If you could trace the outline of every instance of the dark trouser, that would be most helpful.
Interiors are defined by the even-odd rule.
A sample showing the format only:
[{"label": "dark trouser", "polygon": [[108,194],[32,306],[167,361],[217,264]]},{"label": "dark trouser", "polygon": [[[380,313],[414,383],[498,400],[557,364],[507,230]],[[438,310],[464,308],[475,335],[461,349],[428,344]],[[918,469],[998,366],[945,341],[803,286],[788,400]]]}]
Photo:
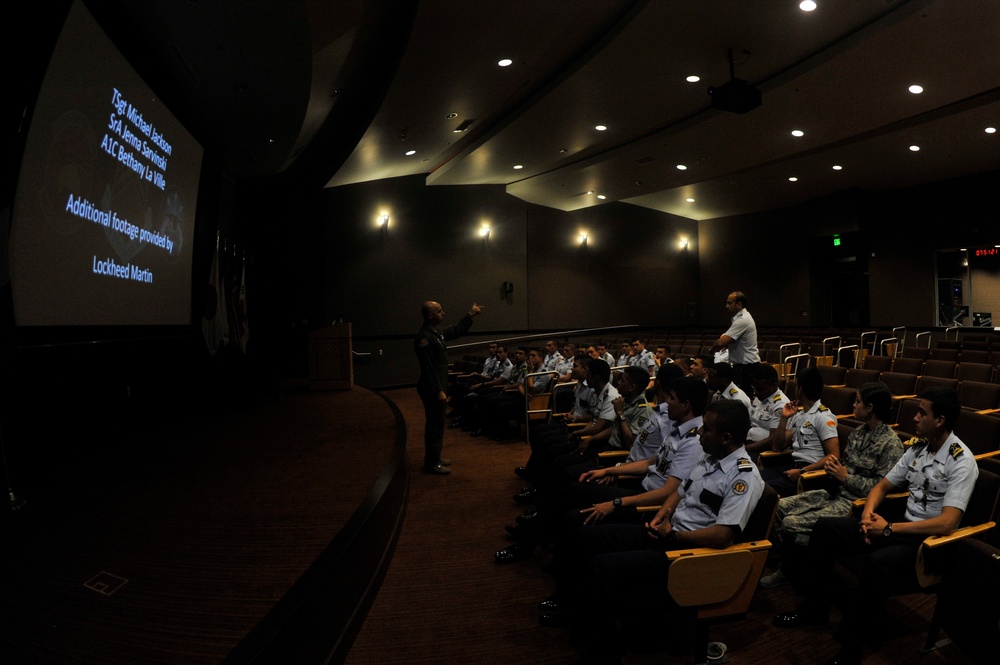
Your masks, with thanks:
[{"label": "dark trouser", "polygon": [[888,597],[917,590],[919,586],[916,578],[915,565],[918,549],[923,539],[919,537],[897,535],[889,537],[872,536],[869,544],[865,544],[859,530],[859,521],[853,517],[841,518],[822,518],[817,521],[812,533],[803,568],[813,573],[810,582],[798,575],[799,592],[807,598],[803,610],[812,613],[825,614],[828,610],[835,592],[834,563],[840,559],[859,576],[859,585],[848,593],[844,607],[844,617],[834,637],[847,648],[858,650],[866,643],[878,638],[878,633],[873,633],[873,628],[881,625],[881,611]]},{"label": "dark trouser", "polygon": [[424,443],[425,447],[424,466],[433,466],[439,463],[441,457],[446,420],[447,401],[439,399],[439,392],[418,388],[418,392],[424,407],[425,419]]},{"label": "dark trouser", "polygon": [[624,626],[632,625],[642,617],[644,622],[653,616],[662,617],[664,612],[676,607],[666,592],[669,564],[662,545],[648,536],[644,527],[636,524],[600,524],[577,529],[565,550],[566,555],[557,565],[558,589],[557,594],[569,611],[578,634],[593,655],[614,658],[622,652],[621,633],[617,624],[620,620]]},{"label": "dark trouser", "polygon": [[796,468],[801,468],[809,464],[805,462],[795,462],[795,463],[779,466],[769,466],[764,468],[761,473],[762,479],[769,485],[782,497],[791,496],[797,494],[797,482],[790,479],[785,475],[785,471]]}]

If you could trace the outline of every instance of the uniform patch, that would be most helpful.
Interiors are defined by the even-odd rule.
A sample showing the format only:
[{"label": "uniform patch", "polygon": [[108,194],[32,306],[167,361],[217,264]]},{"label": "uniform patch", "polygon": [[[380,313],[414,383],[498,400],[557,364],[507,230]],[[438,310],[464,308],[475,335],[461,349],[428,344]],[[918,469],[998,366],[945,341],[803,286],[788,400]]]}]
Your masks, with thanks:
[{"label": "uniform patch", "polygon": [[832,421],[827,421],[827,425],[830,427],[835,427],[836,425],[836,421],[830,420]]},{"label": "uniform patch", "polygon": [[738,480],[733,483],[732,490],[736,495],[743,495],[748,491],[749,487],[745,481],[741,480]]},{"label": "uniform patch", "polygon": [[957,459],[963,455],[964,451],[962,447],[959,443],[955,442],[951,444],[949,450],[949,454],[953,459]]}]

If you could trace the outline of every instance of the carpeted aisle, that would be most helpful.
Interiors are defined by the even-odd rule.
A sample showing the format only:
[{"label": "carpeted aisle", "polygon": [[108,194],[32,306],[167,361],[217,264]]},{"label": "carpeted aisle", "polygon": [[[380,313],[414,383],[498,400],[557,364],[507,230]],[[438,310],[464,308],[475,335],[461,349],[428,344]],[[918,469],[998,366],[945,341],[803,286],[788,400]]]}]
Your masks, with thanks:
[{"label": "carpeted aisle", "polygon": [[[528,449],[523,441],[501,443],[449,429],[445,439],[445,456],[454,460],[452,476],[438,477],[421,473],[423,414],[415,389],[398,389],[384,393],[399,406],[407,423],[407,444],[412,480],[405,522],[390,569],[365,624],[345,662],[349,665],[406,663],[451,664],[567,664],[576,662],[582,653],[568,643],[568,631],[539,627],[536,604],[553,590],[553,579],[540,569],[548,560],[547,552],[538,550],[535,560],[504,566],[495,565],[492,553],[507,543],[503,529],[522,511],[510,498],[524,485],[511,471],[527,459]],[[785,631],[770,626],[771,615],[796,606],[793,592],[788,586],[770,590],[759,589],[747,618],[712,626],[710,638],[727,643],[729,662],[766,665],[808,665],[827,662],[837,650],[830,627]],[[885,633],[886,647],[866,659],[865,665],[971,663],[953,645],[929,655],[918,655],[933,605],[930,598],[917,595],[890,600],[888,625],[877,628]],[[686,654],[661,652],[648,654],[626,653],[626,665],[644,665],[691,662]]]}]

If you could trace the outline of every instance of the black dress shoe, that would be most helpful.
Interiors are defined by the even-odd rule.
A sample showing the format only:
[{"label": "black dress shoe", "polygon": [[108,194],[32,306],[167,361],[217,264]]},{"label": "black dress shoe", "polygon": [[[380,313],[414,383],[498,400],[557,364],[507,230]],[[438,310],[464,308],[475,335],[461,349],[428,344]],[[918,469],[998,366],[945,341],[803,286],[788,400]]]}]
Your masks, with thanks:
[{"label": "black dress shoe", "polygon": [[538,490],[535,488],[524,488],[521,492],[513,497],[513,500],[517,503],[522,505],[531,504],[537,504],[538,500]]},{"label": "black dress shoe", "polygon": [[554,597],[550,597],[540,602],[538,606],[540,611],[547,614],[556,614],[562,612],[563,607],[559,600]]},{"label": "black dress shoe", "polygon": [[495,561],[499,564],[504,564],[517,562],[531,557],[534,549],[534,545],[525,543],[518,543],[507,547],[495,553]]},{"label": "black dress shoe", "polygon": [[514,473],[519,477],[526,480],[530,480],[526,466],[520,466],[514,469]]},{"label": "black dress shoe", "polygon": [[776,614],[771,622],[775,627],[786,628],[795,628],[810,625],[822,625],[828,622],[828,614],[817,612],[813,612],[802,610]]},{"label": "black dress shoe", "polygon": [[527,509],[523,515],[520,515],[515,518],[515,522],[518,524],[524,524],[532,520],[537,517],[538,513],[538,509]]}]

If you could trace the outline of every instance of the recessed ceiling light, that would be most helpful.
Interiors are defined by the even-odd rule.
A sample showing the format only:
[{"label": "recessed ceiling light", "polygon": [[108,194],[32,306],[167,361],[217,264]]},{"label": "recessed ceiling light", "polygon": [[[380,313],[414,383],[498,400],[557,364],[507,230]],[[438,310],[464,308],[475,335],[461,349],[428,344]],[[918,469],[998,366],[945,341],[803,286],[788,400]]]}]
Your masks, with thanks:
[{"label": "recessed ceiling light", "polygon": [[695,199],[690,197],[685,199],[687,201],[685,202],[691,203],[695,202]]},{"label": "recessed ceiling light", "polygon": [[798,178],[794,176],[792,176],[787,179],[791,182],[797,182],[798,180]]},{"label": "recessed ceiling light", "polygon": [[512,60],[508,58],[504,58],[504,59],[499,60],[497,64],[501,67],[506,67],[511,65],[512,64]]},{"label": "recessed ceiling light", "polygon": [[802,11],[809,12],[814,10],[818,7],[814,0],[803,0],[799,5],[799,7]]},{"label": "recessed ceiling light", "polygon": [[838,171],[843,169],[844,168],[840,165],[833,165],[832,168],[833,170],[837,170]]},{"label": "recessed ceiling light", "polygon": [[608,128],[604,125],[596,125],[595,128],[598,131],[604,131]]},{"label": "recessed ceiling light", "polygon": [[679,170],[686,170],[687,168],[687,166],[683,164],[679,164],[675,167]]},{"label": "recessed ceiling light", "polygon": [[696,75],[690,75],[686,77],[686,81],[691,83],[695,83],[701,81],[700,76]]},{"label": "recessed ceiling light", "polygon": [[588,190],[587,193],[587,195],[592,195],[594,193],[593,190]]},{"label": "recessed ceiling light", "polygon": [[458,117],[458,113],[456,112],[451,112],[446,115],[446,119],[453,119]]},{"label": "recessed ceiling light", "polygon": [[916,152],[920,150],[920,146],[916,145],[912,145],[908,147],[910,151]]},{"label": "recessed ceiling light", "polygon": [[414,150],[410,150],[406,152],[405,155],[410,156],[414,155],[417,152]]},{"label": "recessed ceiling light", "polygon": [[985,132],[989,134],[993,134],[997,132],[997,129],[994,127],[986,127]]},{"label": "recessed ceiling light", "polygon": [[923,92],[923,87],[919,85],[915,84],[911,85],[910,85],[908,89],[911,93],[915,94],[919,94]]},{"label": "recessed ceiling light", "polygon": [[804,136],[804,132],[801,130],[797,130],[797,129],[791,131],[792,136],[796,137],[800,137]]},{"label": "recessed ceiling light", "polygon": [[518,170],[522,169],[523,167],[523,165],[519,164],[513,166],[513,169]]},{"label": "recessed ceiling light", "polygon": [[602,194],[598,194],[597,197],[600,200],[605,200],[606,198],[606,196]]}]

